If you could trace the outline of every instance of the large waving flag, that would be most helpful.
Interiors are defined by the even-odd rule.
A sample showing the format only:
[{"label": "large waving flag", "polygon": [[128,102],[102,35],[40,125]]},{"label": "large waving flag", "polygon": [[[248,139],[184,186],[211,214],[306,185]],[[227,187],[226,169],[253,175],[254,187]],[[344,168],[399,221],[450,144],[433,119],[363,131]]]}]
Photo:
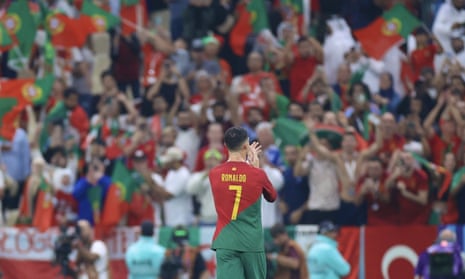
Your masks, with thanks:
[{"label": "large waving flag", "polygon": [[0,22],[0,51],[6,51],[12,48],[13,46],[13,41],[9,33],[8,34],[8,29],[6,28],[2,22]]},{"label": "large waving flag", "polygon": [[122,0],[121,5],[120,13],[120,17],[122,22],[121,29],[122,34],[126,36],[131,35],[132,33],[136,32],[138,28],[142,28],[145,27],[148,21],[147,10],[145,1],[137,0]]},{"label": "large waving flag", "polygon": [[89,0],[83,2],[81,13],[81,17],[87,17],[91,20],[96,32],[102,32],[114,27],[120,24],[120,19],[112,14],[102,9],[93,3]]},{"label": "large waving flag", "polygon": [[2,17],[2,21],[10,34],[16,42],[17,45],[10,50],[8,58],[8,66],[17,71],[27,68],[29,59],[34,42],[37,29],[37,24],[32,14],[27,0],[20,0],[16,1],[13,1],[9,6],[6,14]]},{"label": "large waving flag", "polygon": [[29,105],[42,105],[47,101],[53,85],[54,78],[51,74],[41,79],[23,79],[5,80],[0,82],[0,137],[10,140],[14,137],[18,117],[25,107]]},{"label": "large waving flag", "polygon": [[42,177],[41,182],[39,187],[35,204],[34,216],[31,224],[41,232],[45,232],[51,227],[53,222],[54,208],[52,201],[52,187],[46,183]]},{"label": "large waving flag", "polygon": [[380,17],[366,27],[355,31],[354,34],[357,39],[361,43],[364,50],[368,55],[378,60],[382,58],[390,48],[402,42],[417,27],[421,26],[421,22],[414,16],[401,4],[397,4],[387,11]]},{"label": "large waving flag", "polygon": [[287,15],[290,19],[292,23],[297,29],[298,33],[301,35],[308,35],[308,30],[310,23],[310,0],[281,0],[281,6],[286,8],[288,15]]},{"label": "large waving flag", "polygon": [[71,18],[64,14],[54,12],[48,15],[45,20],[45,28],[51,38],[51,41],[54,46],[69,47],[82,47],[86,43],[88,35],[89,35],[95,31],[95,28],[92,21],[87,17]]},{"label": "large waving flag", "polygon": [[112,176],[112,182],[113,182],[108,191],[105,201],[102,214],[102,225],[112,227],[116,226],[120,221],[122,217],[126,214],[128,209],[128,205],[131,200],[133,192],[133,184],[132,177],[129,171],[121,161],[117,161],[114,168]]},{"label": "large waving flag", "polygon": [[235,25],[230,33],[230,44],[232,49],[235,54],[239,56],[243,56],[245,52],[245,46],[248,36],[253,33],[258,34],[263,30],[269,27],[265,4],[264,0],[250,0],[248,4],[242,4],[238,5],[237,10],[239,17]]}]

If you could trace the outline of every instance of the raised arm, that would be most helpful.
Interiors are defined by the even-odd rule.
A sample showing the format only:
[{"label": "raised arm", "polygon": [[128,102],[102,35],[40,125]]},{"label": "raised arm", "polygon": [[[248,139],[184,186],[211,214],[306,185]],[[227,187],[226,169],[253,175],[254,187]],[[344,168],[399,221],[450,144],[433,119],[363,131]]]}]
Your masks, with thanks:
[{"label": "raised arm", "polygon": [[431,110],[423,124],[424,129],[426,133],[427,137],[432,137],[434,134],[434,130],[433,125],[441,110],[445,104],[445,98],[442,94],[438,97],[438,101],[435,107]]}]

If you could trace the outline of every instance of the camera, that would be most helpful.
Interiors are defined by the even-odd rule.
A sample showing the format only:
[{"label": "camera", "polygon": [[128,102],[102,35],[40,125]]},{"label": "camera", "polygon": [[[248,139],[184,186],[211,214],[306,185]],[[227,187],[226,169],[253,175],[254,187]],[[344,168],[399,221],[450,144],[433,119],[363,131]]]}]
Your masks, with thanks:
[{"label": "camera", "polygon": [[52,265],[59,265],[61,270],[61,274],[66,277],[77,278],[78,272],[70,266],[70,262],[69,257],[73,250],[72,244],[76,239],[80,239],[80,228],[77,226],[75,226],[73,232],[69,233],[66,226],[62,226],[60,229],[60,233],[55,242],[54,243],[54,257]]},{"label": "camera", "polygon": [[178,278],[179,273],[183,271],[183,264],[184,248],[188,242],[189,238],[188,230],[182,227],[178,227],[173,230],[171,240],[176,246],[169,254],[166,258],[161,267],[161,273],[160,278],[165,279],[173,279]]}]

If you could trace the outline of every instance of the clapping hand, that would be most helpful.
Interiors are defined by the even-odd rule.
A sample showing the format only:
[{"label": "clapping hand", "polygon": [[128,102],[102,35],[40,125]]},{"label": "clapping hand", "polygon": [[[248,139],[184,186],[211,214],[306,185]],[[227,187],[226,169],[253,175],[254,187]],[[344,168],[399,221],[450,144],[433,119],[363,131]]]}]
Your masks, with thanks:
[{"label": "clapping hand", "polygon": [[255,167],[259,167],[259,158],[258,156],[261,151],[261,146],[258,142],[254,142],[248,146],[247,159],[251,165]]}]

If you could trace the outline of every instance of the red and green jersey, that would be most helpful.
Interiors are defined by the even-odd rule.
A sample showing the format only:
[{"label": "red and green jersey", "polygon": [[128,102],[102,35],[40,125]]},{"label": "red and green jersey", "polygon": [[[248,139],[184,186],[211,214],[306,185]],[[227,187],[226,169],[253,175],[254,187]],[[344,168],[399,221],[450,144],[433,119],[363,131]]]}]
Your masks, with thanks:
[{"label": "red and green jersey", "polygon": [[271,202],[276,199],[277,194],[268,178],[262,169],[253,167],[244,162],[227,162],[211,170],[209,177],[211,184],[218,219],[215,233],[213,238],[212,249],[228,249],[237,251],[260,252],[264,250],[264,243],[261,216],[261,199],[262,193],[266,200]]}]

